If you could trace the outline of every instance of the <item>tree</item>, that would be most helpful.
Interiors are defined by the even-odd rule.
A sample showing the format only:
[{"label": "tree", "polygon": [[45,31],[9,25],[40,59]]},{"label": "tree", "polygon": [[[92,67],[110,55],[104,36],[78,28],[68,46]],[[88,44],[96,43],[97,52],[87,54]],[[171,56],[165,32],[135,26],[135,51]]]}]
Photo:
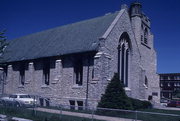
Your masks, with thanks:
[{"label": "tree", "polygon": [[6,36],[4,36],[5,32],[5,30],[4,30],[0,32],[0,60],[1,62],[3,58],[2,57],[3,52],[4,54],[4,50],[5,48],[8,44],[6,41]]},{"label": "tree", "polygon": [[131,98],[127,96],[123,87],[122,81],[119,80],[118,74],[115,73],[115,74],[112,80],[111,81],[108,85],[106,89],[105,94],[103,94],[99,103],[98,102],[98,107],[105,108],[121,109],[132,110],[143,109],[147,108],[152,107],[151,103],[147,101],[143,101],[136,99]]},{"label": "tree", "polygon": [[105,108],[121,109],[129,109],[129,110],[133,109],[132,105],[131,100],[125,93],[124,88],[123,90],[123,85],[119,79],[118,75],[116,73],[113,78],[109,84],[108,85],[106,89],[105,94],[102,95],[101,100],[98,104],[98,107]]}]

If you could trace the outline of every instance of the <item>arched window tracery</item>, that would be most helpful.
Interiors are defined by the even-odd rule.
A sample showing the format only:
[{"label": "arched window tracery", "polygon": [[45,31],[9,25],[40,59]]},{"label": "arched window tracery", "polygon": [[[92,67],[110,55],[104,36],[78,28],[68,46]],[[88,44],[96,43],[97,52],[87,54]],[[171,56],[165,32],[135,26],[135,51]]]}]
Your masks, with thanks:
[{"label": "arched window tracery", "polygon": [[120,80],[123,82],[125,87],[128,87],[128,83],[129,69],[129,58],[130,60],[129,55],[130,50],[129,35],[128,37],[127,33],[126,33],[122,34],[122,35],[119,42],[118,51],[118,72]]}]

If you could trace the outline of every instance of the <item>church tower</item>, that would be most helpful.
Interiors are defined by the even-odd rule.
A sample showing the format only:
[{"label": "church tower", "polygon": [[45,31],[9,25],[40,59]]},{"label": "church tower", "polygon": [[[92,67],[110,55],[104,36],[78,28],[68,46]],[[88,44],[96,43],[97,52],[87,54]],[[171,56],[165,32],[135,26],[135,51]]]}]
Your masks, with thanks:
[{"label": "church tower", "polygon": [[153,34],[151,33],[151,29],[150,22],[149,18],[143,13],[141,4],[137,2],[133,3],[132,3],[129,10],[129,14],[133,31],[135,36],[136,41],[139,49],[140,55],[140,59],[141,63],[140,68],[141,72],[141,77],[139,81],[139,89],[140,97],[146,99],[152,99],[156,101],[157,103],[159,100],[159,90],[158,75],[156,74],[157,70],[156,68],[157,66],[156,51],[154,50],[153,41]]},{"label": "church tower", "polygon": [[129,12],[131,21],[132,23],[132,27],[134,31],[135,37],[137,41],[139,46],[145,46],[150,49],[151,48],[153,48],[153,36],[150,29],[151,25],[150,27],[150,21],[148,17],[143,13],[142,9],[142,5],[140,3],[136,2],[131,4]]}]

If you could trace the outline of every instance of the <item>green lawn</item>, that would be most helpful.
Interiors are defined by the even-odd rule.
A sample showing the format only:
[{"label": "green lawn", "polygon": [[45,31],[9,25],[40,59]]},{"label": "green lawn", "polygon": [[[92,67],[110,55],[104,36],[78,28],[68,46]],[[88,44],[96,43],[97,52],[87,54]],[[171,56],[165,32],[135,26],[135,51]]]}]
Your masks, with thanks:
[{"label": "green lawn", "polygon": [[180,121],[180,115],[180,111],[169,110],[155,109],[147,109],[143,110],[140,111],[142,111],[156,113],[171,114],[179,115],[179,116],[167,115],[156,114],[152,114],[138,113],[138,119],[145,121]]},{"label": "green lawn", "polygon": [[[116,117],[127,118],[132,119],[136,119],[144,121],[180,121],[180,116],[176,116],[162,115],[165,114],[171,114],[180,115],[180,111],[167,110],[155,109],[145,109],[143,110],[139,110],[139,112],[135,113],[136,112],[120,111],[116,111],[102,110],[98,110],[94,112],[97,115],[102,115]],[[49,113],[42,112],[38,111],[35,113],[34,114],[33,110],[29,110],[24,108],[8,108],[0,107],[0,114],[5,114],[5,115],[18,117],[30,119],[36,121],[91,121],[91,119],[84,118],[72,116],[61,115]],[[82,111],[72,110],[76,112],[87,113],[91,113],[91,111],[81,110]],[[162,114],[150,114],[147,112],[156,113],[164,113]],[[68,111],[73,111],[71,110],[65,110]],[[95,120],[93,121],[97,121],[99,120]]]},{"label": "green lawn", "polygon": [[[144,121],[180,121],[180,116],[180,111],[167,110],[155,109],[143,109],[145,110],[140,110],[136,112],[120,111],[111,111],[105,110],[107,111],[101,110],[96,111],[96,114],[99,115],[103,115],[117,117],[132,119],[136,119]],[[165,115],[166,114],[172,114],[179,115],[179,116],[175,116]],[[154,113],[158,113],[157,114],[153,114]],[[149,113],[153,113],[151,114]],[[164,114],[161,114],[162,113]]]},{"label": "green lawn", "polygon": [[[4,114],[8,116],[9,118],[12,117],[18,117],[23,118],[30,119],[34,121],[91,121],[91,119],[79,117],[71,116],[61,115],[43,112],[38,111],[37,110],[35,114],[33,110],[29,110],[24,108],[17,108],[7,107],[9,108],[0,107],[0,114]],[[99,120],[93,120],[96,121],[101,121]]]}]

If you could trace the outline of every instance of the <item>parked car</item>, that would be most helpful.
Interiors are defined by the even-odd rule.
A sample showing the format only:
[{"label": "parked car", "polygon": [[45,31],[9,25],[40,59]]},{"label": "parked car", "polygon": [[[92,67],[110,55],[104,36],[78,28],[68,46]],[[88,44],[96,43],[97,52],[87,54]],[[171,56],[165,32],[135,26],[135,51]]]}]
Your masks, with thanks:
[{"label": "parked car", "polygon": [[180,101],[172,100],[168,102],[167,105],[169,107],[180,107]]},{"label": "parked car", "polygon": [[5,105],[18,107],[22,107],[22,106],[26,107],[30,107],[34,106],[37,102],[38,101],[30,96],[31,95],[25,94],[12,94],[12,95],[5,97],[3,97],[0,99],[4,106]]}]

